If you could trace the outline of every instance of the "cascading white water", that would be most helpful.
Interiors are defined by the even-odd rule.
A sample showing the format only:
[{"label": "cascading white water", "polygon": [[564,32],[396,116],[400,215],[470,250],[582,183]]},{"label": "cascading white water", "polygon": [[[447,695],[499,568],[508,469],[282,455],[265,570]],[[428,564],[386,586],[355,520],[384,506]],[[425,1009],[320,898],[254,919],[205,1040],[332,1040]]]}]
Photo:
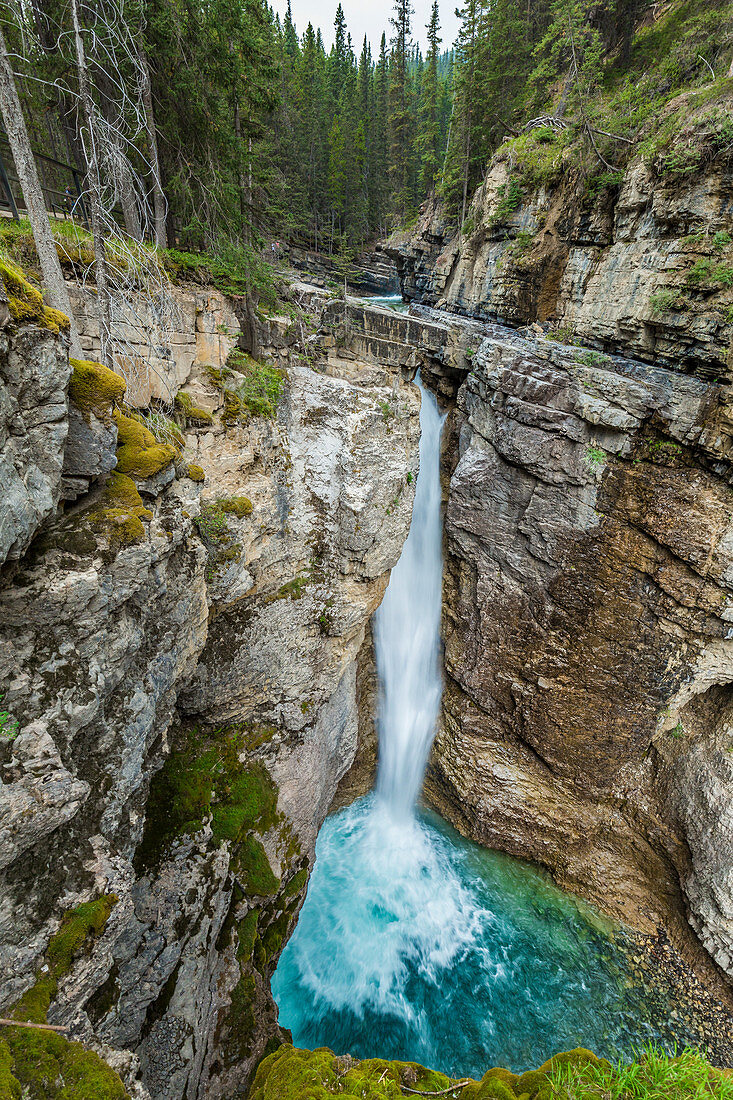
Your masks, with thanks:
[{"label": "cascading white water", "polygon": [[442,576],[442,538],[440,472],[440,440],[443,421],[434,396],[417,379],[422,395],[421,410],[420,471],[416,487],[411,528],[398,564],[394,568],[384,600],[375,617],[375,649],[380,688],[378,722],[380,754],[377,793],[397,816],[411,814],[418,796],[434,732],[442,690],[439,656]]},{"label": "cascading white water", "polygon": [[629,1030],[628,1020],[645,1020],[621,955],[578,911],[573,903],[535,871],[504,856],[480,850],[453,833],[435,816],[415,811],[440,704],[441,525],[439,455],[442,420],[434,396],[422,386],[420,466],[410,532],[374,625],[380,689],[379,715],[380,759],[377,790],[327,819],[319,835],[307,899],[271,983],[283,1025],[291,1029],[296,1046],[329,1046],[338,1053],[411,1059],[458,1074],[480,1075],[489,1064],[508,1064],[517,1070],[538,1064],[555,1051],[583,1045],[611,1057],[658,1033],[652,1025]]}]

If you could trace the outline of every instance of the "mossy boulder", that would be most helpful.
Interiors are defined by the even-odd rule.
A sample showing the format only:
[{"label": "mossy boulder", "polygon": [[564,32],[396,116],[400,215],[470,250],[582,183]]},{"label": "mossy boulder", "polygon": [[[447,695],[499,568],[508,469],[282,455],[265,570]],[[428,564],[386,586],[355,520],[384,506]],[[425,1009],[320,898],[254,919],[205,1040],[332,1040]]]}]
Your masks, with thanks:
[{"label": "mossy boulder", "polygon": [[8,306],[12,320],[17,324],[35,323],[56,334],[69,329],[70,325],[69,318],[61,312],[46,306],[40,290],[32,285],[20,267],[6,257],[0,255],[0,276],[8,296]]},{"label": "mossy boulder", "polygon": [[70,1041],[60,1034],[46,1031],[11,1027],[6,1029],[6,1041],[0,1041],[0,1097],[4,1100],[79,1100],[129,1100],[129,1096],[117,1074],[95,1053],[86,1049],[81,1043]]},{"label": "mossy boulder", "polygon": [[[454,1100],[569,1100],[562,1084],[562,1072],[613,1071],[609,1063],[582,1049],[556,1055],[537,1070],[518,1075],[504,1068],[492,1068],[478,1081],[465,1078],[455,1079],[412,1062],[390,1061],[376,1058],[358,1061],[346,1056],[337,1056],[325,1047],[311,1052],[284,1045],[261,1061],[248,1100],[294,1100],[307,1097],[311,1100],[323,1100],[336,1094],[366,1098],[370,1100],[395,1100],[404,1096],[442,1094]],[[577,1093],[576,1100],[583,1095],[600,1100],[602,1093]]]},{"label": "mossy boulder", "polygon": [[194,464],[189,464],[186,468],[186,476],[191,480],[198,483],[204,482],[205,478],[205,472],[201,466]]},{"label": "mossy boulder", "polygon": [[[339,1057],[325,1047],[315,1051],[301,1050],[285,1044],[264,1059],[258,1069],[248,1100],[300,1100],[306,1096],[309,1100],[325,1100],[335,1095],[355,1096],[368,1100],[397,1100],[403,1096],[403,1086],[417,1092],[438,1092],[449,1088],[452,1082],[446,1075],[409,1062],[391,1061],[377,1058],[355,1061],[346,1056]],[[455,1096],[459,1097],[462,1091],[457,1088]]]},{"label": "mossy boulder", "polygon": [[119,410],[115,410],[114,417],[118,430],[117,471],[130,477],[144,480],[154,476],[175,460],[177,452],[174,446],[157,442],[152,433],[139,421],[130,416],[126,416]]},{"label": "mossy boulder", "polygon": [[106,424],[111,423],[113,410],[122,402],[126,389],[126,382],[121,376],[96,362],[71,359],[72,374],[69,383],[69,397],[88,423],[92,415]]},{"label": "mossy boulder", "polygon": [[143,522],[152,519],[153,513],[145,507],[134,482],[131,478],[116,470],[112,472],[103,491],[101,502],[87,514],[93,529],[107,538],[112,553],[144,541],[146,534]]}]

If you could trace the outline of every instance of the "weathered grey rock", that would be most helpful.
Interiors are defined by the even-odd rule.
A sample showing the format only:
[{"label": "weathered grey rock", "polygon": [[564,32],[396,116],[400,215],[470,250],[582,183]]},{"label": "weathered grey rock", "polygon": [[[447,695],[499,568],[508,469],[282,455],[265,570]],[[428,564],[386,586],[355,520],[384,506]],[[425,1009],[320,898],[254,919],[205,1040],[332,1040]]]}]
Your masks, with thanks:
[{"label": "weathered grey rock", "polygon": [[398,264],[404,293],[413,300],[478,319],[516,325],[544,322],[591,346],[713,378],[730,378],[733,335],[732,290],[710,276],[689,278],[697,262],[730,264],[730,247],[712,245],[716,232],[722,242],[733,232],[733,218],[728,200],[731,184],[730,167],[713,161],[703,171],[681,178],[658,177],[644,161],[631,160],[620,186],[595,205],[589,203],[575,173],[568,172],[554,188],[530,190],[511,214],[500,214],[505,190],[515,175],[510,155],[500,148],[472,202],[462,234],[439,207],[427,206],[414,230],[392,237],[387,248]]},{"label": "weathered grey rock", "polygon": [[[733,676],[733,644],[730,627],[733,495],[730,487],[731,425],[725,391],[697,379],[561,346],[493,329],[474,357],[472,370],[460,389],[446,521],[447,547],[444,626],[447,679],[443,718],[429,767],[428,791],[435,804],[476,841],[533,859],[548,868],[559,881],[639,927],[666,924],[685,942],[678,892],[682,888],[700,939],[724,968],[730,960],[733,852],[726,810],[733,794],[733,772],[722,752],[729,714],[720,700]],[[711,723],[687,721],[692,699]]]},{"label": "weathered grey rock", "polygon": [[[20,723],[20,735],[1,749],[3,821],[0,841],[5,877],[0,894],[0,1003],[5,1009],[27,988],[63,913],[83,901],[113,892],[118,899],[103,932],[75,962],[52,1004],[49,1016],[120,1064],[133,1095],[161,1100],[228,1097],[246,1088],[254,1065],[279,1028],[268,980],[302,901],[317,834],[340,779],[354,759],[360,718],[356,687],[357,659],[371,614],[381,598],[408,531],[417,469],[419,395],[399,369],[335,356],[317,371],[291,363],[276,420],[254,417],[226,425],[220,419],[222,396],[203,364],[189,369],[185,385],[214,415],[211,423],[188,429],[179,471],[137,486],[151,501],[142,528],[102,494],[93,491],[53,522],[0,585],[0,679],[8,690],[4,703]],[[218,744],[236,748],[236,768],[264,769],[278,808],[255,833],[271,871],[250,889],[248,863],[232,833],[220,838],[209,813],[178,835],[156,844],[171,806],[150,802],[150,781],[182,740],[190,746]],[[109,445],[91,418],[76,436],[69,457],[69,482],[82,488],[103,468]],[[290,319],[271,318],[279,360],[287,367]],[[241,953],[239,931],[253,917],[257,931],[257,960]],[[232,502],[223,528],[206,526],[207,509]],[[184,476],[193,461],[206,471],[203,484]]]},{"label": "weathered grey rock", "polygon": [[[41,523],[55,512],[60,496],[64,445],[68,429],[66,386],[71,372],[64,340],[57,334],[32,324],[0,328],[0,501],[0,564],[8,558],[19,558],[28,546]],[[0,286],[0,306],[8,301]]]},{"label": "weathered grey rock", "polygon": [[88,410],[85,416],[71,401],[69,408],[69,430],[64,451],[62,493],[63,499],[74,500],[88,492],[91,483],[104,480],[116,465],[117,428],[114,421],[105,422]]}]

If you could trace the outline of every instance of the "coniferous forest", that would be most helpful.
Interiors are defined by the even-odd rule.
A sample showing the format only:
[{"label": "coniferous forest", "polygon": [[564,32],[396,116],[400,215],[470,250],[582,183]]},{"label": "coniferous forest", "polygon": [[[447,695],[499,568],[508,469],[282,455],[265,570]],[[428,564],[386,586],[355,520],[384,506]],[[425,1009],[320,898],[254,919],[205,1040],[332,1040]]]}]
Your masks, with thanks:
[{"label": "coniferous forest", "polygon": [[[493,152],[506,137],[522,135],[528,117],[570,118],[586,134],[595,164],[612,170],[655,98],[721,68],[728,43],[720,32],[723,4],[683,3],[667,44],[665,65],[649,71],[654,42],[633,54],[634,34],[644,17],[645,0],[468,0],[458,12],[461,27],[455,44],[442,41],[438,2],[434,0],[423,53],[414,43],[420,31],[409,0],[396,0],[390,24],[378,42],[353,43],[340,3],[335,11],[333,45],[327,50],[320,28],[295,26],[290,7],[282,20],[263,0],[210,0],[102,0],[96,4],[38,0],[9,7],[4,30],[34,150],[75,165],[82,174],[87,156],[77,45],[84,44],[89,97],[110,134],[124,136],[124,157],[109,170],[129,234],[137,236],[146,211],[136,217],[126,193],[123,159],[129,163],[130,193],[146,192],[157,242],[195,250],[225,239],[249,246],[272,236],[328,252],[357,249],[414,219],[421,203],[434,191],[460,220]],[[578,135],[565,131],[564,143]]]}]

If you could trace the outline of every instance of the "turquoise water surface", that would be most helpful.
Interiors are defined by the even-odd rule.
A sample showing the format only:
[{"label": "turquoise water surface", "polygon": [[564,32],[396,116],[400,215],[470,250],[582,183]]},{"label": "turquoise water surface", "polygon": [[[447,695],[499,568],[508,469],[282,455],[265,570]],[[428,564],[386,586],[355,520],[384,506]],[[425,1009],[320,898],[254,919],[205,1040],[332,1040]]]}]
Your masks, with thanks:
[{"label": "turquoise water surface", "polygon": [[318,838],[316,863],[297,928],[284,951],[272,983],[282,1025],[291,1029],[296,1047],[328,1046],[338,1053],[414,1060],[454,1075],[480,1076],[491,1065],[504,1064],[517,1072],[535,1066],[558,1051],[582,1045],[610,1058],[629,1055],[651,1037],[669,1047],[676,1038],[667,1024],[670,1005],[648,991],[630,968],[627,952],[602,918],[555,887],[548,878],[523,862],[470,844],[433,813],[395,819],[374,793],[328,818]]}]

